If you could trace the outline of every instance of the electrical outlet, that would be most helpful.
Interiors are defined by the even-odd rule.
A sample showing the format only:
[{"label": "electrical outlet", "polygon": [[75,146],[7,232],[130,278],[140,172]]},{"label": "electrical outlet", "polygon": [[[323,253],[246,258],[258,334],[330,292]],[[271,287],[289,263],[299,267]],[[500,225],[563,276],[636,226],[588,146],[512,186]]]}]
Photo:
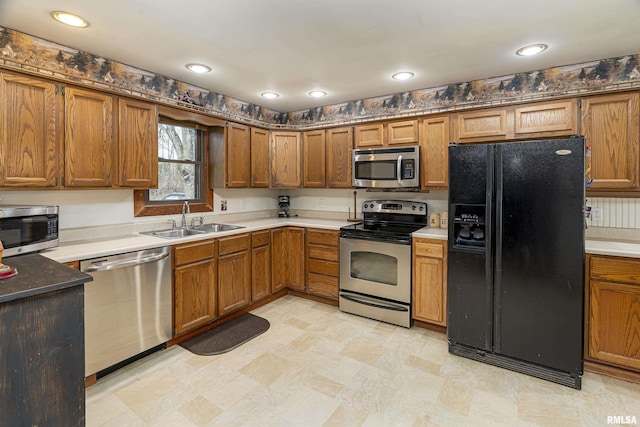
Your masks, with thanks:
[{"label": "electrical outlet", "polygon": [[319,207],[321,208],[325,208],[325,200],[324,198],[320,198],[319,201]]},{"label": "electrical outlet", "polygon": [[227,200],[221,200],[221,211],[226,211],[228,206],[227,205]]},{"label": "electrical outlet", "polygon": [[592,221],[599,222],[603,221],[602,220],[602,208],[600,207],[593,207],[591,213]]}]

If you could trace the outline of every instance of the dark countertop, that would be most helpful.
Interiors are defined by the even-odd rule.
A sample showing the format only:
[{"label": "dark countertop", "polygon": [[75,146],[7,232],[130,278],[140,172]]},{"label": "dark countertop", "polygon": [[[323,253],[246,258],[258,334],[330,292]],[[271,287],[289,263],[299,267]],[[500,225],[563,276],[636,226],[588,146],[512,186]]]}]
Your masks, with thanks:
[{"label": "dark countertop", "polygon": [[3,303],[84,284],[86,282],[93,280],[91,276],[38,254],[27,254],[3,258],[3,263],[17,269],[19,274],[10,278],[0,280],[0,303]]}]

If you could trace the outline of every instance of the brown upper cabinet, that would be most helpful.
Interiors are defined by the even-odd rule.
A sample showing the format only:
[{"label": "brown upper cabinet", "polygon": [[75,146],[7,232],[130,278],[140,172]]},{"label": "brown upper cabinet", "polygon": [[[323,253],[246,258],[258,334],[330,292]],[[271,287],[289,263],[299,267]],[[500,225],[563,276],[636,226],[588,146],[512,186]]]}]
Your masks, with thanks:
[{"label": "brown upper cabinet", "polygon": [[506,140],[513,138],[513,115],[507,113],[507,108],[492,108],[494,109],[478,110],[458,113],[453,115],[454,125],[454,141],[461,143],[468,142],[486,142]]},{"label": "brown upper cabinet", "polygon": [[65,167],[65,187],[112,187],[115,172],[116,145],[114,131],[114,97],[102,93],[77,88],[67,87],[65,91],[65,141],[64,145]]},{"label": "brown upper cabinet", "polygon": [[519,106],[514,108],[515,120],[515,138],[520,139],[532,137],[538,138],[544,137],[568,136],[578,133],[578,107],[576,98],[557,102],[548,102]]},{"label": "brown upper cabinet", "polygon": [[0,152],[0,187],[21,187],[54,188],[59,185],[60,165],[60,153],[62,134],[62,98],[57,96],[58,86],[51,82],[36,78],[8,73],[0,73]]},{"label": "brown upper cabinet", "polygon": [[124,98],[119,98],[119,136],[118,141],[120,179],[119,186],[124,187],[147,188],[156,188],[158,184],[158,113],[157,106],[150,103]]},{"label": "brown upper cabinet", "polygon": [[428,190],[445,190],[448,186],[448,146],[450,142],[450,122],[448,114],[424,119],[422,125],[422,136],[420,145],[421,149],[421,175],[422,188]]},{"label": "brown upper cabinet", "polygon": [[341,127],[326,130],[326,179],[328,188],[352,188],[352,160],[353,138],[353,132],[351,127]]},{"label": "brown upper cabinet", "polygon": [[213,124],[209,127],[210,161],[210,182],[212,188],[230,188],[269,187],[269,131],[227,121],[223,128]]},{"label": "brown upper cabinet", "polygon": [[307,188],[321,188],[326,186],[326,180],[325,169],[326,159],[325,155],[326,149],[326,134],[325,130],[308,131],[303,133],[303,186]]},{"label": "brown upper cabinet", "polygon": [[301,149],[300,132],[273,131],[271,135],[271,183],[272,187],[300,187],[302,183],[301,164],[301,157],[302,153]]},{"label": "brown upper cabinet", "polygon": [[355,147],[360,148],[369,148],[382,147],[390,145],[413,145],[418,143],[419,136],[417,120],[405,120],[394,122],[355,126]]},{"label": "brown upper cabinet", "polygon": [[264,188],[269,187],[270,182],[269,177],[269,131],[264,129],[256,128],[251,127],[251,187],[256,188]]},{"label": "brown upper cabinet", "polygon": [[250,141],[251,131],[249,126],[228,122],[227,129],[225,154],[225,188],[248,188],[250,185],[251,161],[251,146]]},{"label": "brown upper cabinet", "polygon": [[610,190],[621,191],[638,190],[640,186],[639,178],[640,156],[639,152],[640,138],[639,94],[636,92],[611,95],[587,97],[582,101],[582,130],[587,146],[591,145],[591,175],[593,182],[589,188],[591,190]]},{"label": "brown upper cabinet", "polygon": [[453,114],[454,141],[461,143],[472,142],[488,142],[569,136],[578,133],[577,113],[578,108],[576,99],[526,104],[519,106],[504,107],[470,111]]}]

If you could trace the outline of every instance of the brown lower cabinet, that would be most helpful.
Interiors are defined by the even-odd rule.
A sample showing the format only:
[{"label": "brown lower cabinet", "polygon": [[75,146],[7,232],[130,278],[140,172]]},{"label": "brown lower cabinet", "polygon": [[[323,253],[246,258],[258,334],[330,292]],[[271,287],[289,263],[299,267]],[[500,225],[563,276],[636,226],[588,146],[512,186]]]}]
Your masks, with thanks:
[{"label": "brown lower cabinet", "polygon": [[308,293],[326,297],[337,300],[339,287],[339,232],[331,230],[311,229],[307,229],[307,243],[306,258],[307,272],[306,289]]},{"label": "brown lower cabinet", "polygon": [[174,334],[178,335],[206,324],[215,319],[217,315],[216,310],[216,242],[212,240],[207,240],[178,245],[173,248],[174,276]]},{"label": "brown lower cabinet", "polygon": [[283,227],[271,231],[272,267],[272,292],[276,292],[284,288],[288,288],[300,291],[304,291],[305,287],[305,229],[298,227]]},{"label": "brown lower cabinet", "polygon": [[271,295],[271,260],[270,231],[268,230],[267,230],[252,233],[251,273],[251,295],[252,303]]},{"label": "brown lower cabinet", "polygon": [[250,304],[251,300],[251,234],[243,234],[219,239],[218,276],[218,315],[222,316],[237,310]]},{"label": "brown lower cabinet", "polygon": [[414,238],[413,243],[413,318],[422,321],[446,327],[446,311],[447,273],[446,269],[447,257],[447,242],[442,240]]},{"label": "brown lower cabinet", "polygon": [[586,331],[585,360],[612,366],[640,373],[640,259],[594,255],[587,255],[588,275],[586,298]]}]

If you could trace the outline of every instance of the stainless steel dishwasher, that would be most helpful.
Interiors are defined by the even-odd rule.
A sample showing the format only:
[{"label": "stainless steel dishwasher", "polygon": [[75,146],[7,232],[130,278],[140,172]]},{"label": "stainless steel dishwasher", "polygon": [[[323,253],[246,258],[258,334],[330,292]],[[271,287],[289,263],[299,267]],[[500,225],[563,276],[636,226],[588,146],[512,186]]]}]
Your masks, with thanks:
[{"label": "stainless steel dishwasher", "polygon": [[171,338],[172,319],[171,288],[171,253],[170,246],[85,260],[80,262],[80,269],[93,276],[94,280],[86,285],[84,294],[85,310],[85,366],[86,377],[166,342]]}]

